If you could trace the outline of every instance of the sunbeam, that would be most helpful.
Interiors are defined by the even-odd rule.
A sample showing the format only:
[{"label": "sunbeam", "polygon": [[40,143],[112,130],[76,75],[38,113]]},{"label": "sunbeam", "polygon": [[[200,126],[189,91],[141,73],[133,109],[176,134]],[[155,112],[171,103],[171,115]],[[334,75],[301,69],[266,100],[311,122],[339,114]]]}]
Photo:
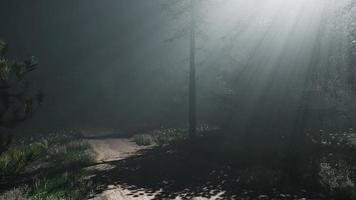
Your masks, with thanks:
[{"label": "sunbeam", "polygon": [[90,0],[51,1],[45,0],[0,0],[0,200],[43,200],[47,199],[132,200],[192,199],[201,200],[331,200],[356,200],[356,0]]}]

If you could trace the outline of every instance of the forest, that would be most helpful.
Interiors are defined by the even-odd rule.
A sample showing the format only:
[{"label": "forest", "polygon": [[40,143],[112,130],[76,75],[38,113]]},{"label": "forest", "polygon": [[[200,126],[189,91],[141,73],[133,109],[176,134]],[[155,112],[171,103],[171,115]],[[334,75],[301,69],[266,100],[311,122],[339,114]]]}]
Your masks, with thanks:
[{"label": "forest", "polygon": [[243,200],[356,200],[356,0],[118,0],[77,0],[59,1],[37,0],[0,0],[0,200]]}]

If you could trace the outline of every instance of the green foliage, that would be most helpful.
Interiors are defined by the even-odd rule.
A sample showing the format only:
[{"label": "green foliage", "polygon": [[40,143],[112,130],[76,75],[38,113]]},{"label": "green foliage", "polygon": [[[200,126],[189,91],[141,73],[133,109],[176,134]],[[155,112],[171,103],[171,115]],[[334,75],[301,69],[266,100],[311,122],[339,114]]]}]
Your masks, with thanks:
[{"label": "green foliage", "polygon": [[135,143],[142,146],[147,146],[154,145],[155,143],[154,139],[151,135],[147,134],[137,134],[139,135],[135,135],[134,138]]},{"label": "green foliage", "polygon": [[8,47],[7,43],[3,42],[5,41],[0,40],[0,56],[3,56],[6,52]]},{"label": "green foliage", "polygon": [[353,199],[356,195],[356,187],[355,183],[352,179],[351,176],[352,172],[351,167],[344,163],[340,162],[336,164],[332,165],[331,163],[327,162],[323,162],[321,163],[320,164],[320,173],[319,171],[320,178],[320,182],[322,186],[325,190],[330,192],[338,199],[342,200]]},{"label": "green foliage", "polygon": [[46,153],[46,161],[53,163],[54,167],[61,168],[80,168],[81,166],[89,164],[94,162],[94,156],[90,149],[89,144],[85,141],[76,139],[72,140],[60,138],[53,138],[48,141],[50,146]]},{"label": "green foliage", "polygon": [[187,138],[187,133],[185,130],[181,129],[169,128],[171,129],[157,129],[145,134],[139,134],[134,136],[134,141],[139,145],[147,146],[151,145],[155,145],[162,146],[178,140],[182,140],[186,138]]},{"label": "green foliage", "polygon": [[9,82],[12,75],[14,74],[18,81],[23,79],[25,74],[35,69],[35,67],[39,64],[39,60],[36,56],[31,56],[24,60],[23,61],[19,60],[9,60],[3,57],[7,48],[7,44],[4,42],[0,40],[0,52],[2,56],[1,55],[0,62],[0,71],[1,77],[0,75],[1,86],[4,87],[10,87],[11,82],[10,84]]},{"label": "green foliage", "polygon": [[[40,105],[43,99],[43,96],[41,92],[35,94],[28,91],[32,89],[27,85],[29,85],[25,79],[25,75],[30,72],[36,69],[36,67],[39,63],[39,59],[33,56],[31,56],[24,60],[10,60],[5,57],[6,50],[8,45],[3,41],[0,40],[0,96],[1,98],[0,105],[2,109],[0,111],[0,126],[11,126],[21,122],[32,116],[33,111],[35,110],[36,106]],[[14,102],[21,104],[21,107],[15,106]],[[14,88],[17,88],[16,92],[13,92]],[[18,90],[20,86],[22,90]]]},{"label": "green foliage", "polygon": [[160,129],[153,132],[153,135],[155,138],[156,143],[161,146],[164,145],[168,144],[175,141],[180,140],[186,139],[188,135],[186,131],[182,129],[178,129],[173,128],[169,129]]},{"label": "green foliage", "polygon": [[1,179],[6,179],[12,176],[15,176],[23,172],[26,166],[37,158],[42,154],[43,154],[48,147],[47,144],[43,143],[35,143],[25,146],[17,146],[11,147],[1,155],[0,160],[0,165]]},{"label": "green foliage", "polygon": [[[86,199],[92,191],[93,185],[91,181],[87,178],[89,176],[88,172],[83,169],[83,167],[94,162],[94,158],[93,154],[90,150],[88,143],[82,140],[70,137],[58,136],[49,136],[45,139],[41,139],[26,145],[19,145],[11,146],[0,158],[0,166],[1,176],[4,177],[0,182],[12,181],[18,177],[16,175],[36,172],[35,179],[32,180],[32,184],[28,184],[24,189],[15,189],[4,194],[0,198],[11,199],[9,196],[13,195],[15,200],[19,196],[29,199],[37,200],[44,199],[51,199],[55,200],[64,199]],[[21,143],[26,143],[29,141],[25,140]],[[30,141],[34,140],[31,137]],[[11,177],[11,180],[7,179]]]},{"label": "green foliage", "polygon": [[8,135],[0,135],[0,155],[9,148],[11,141],[11,137]]},{"label": "green foliage", "polygon": [[29,199],[33,200],[50,199],[86,199],[90,192],[91,194],[92,182],[86,178],[89,175],[84,172],[68,171],[61,174],[51,177],[44,178],[35,180],[33,186],[28,193]]},{"label": "green foliage", "polygon": [[351,142],[352,147],[356,148],[356,139],[353,139]]},{"label": "green foliage", "polygon": [[353,157],[355,149],[355,144],[356,135],[352,128],[346,131],[329,131],[321,130],[314,134],[307,134],[310,143],[313,147],[314,151],[319,150],[318,155],[311,151],[306,153],[312,153],[318,157],[318,180],[321,187],[323,189],[332,195],[336,199],[344,200],[355,199],[356,197],[356,180],[354,175],[356,172],[354,166],[355,161]]},{"label": "green foliage", "polygon": [[27,189],[26,187],[24,188],[16,188],[12,190],[8,191],[1,195],[0,196],[0,200],[27,200]]},{"label": "green foliage", "polygon": [[76,165],[80,166],[85,165],[91,163],[95,160],[94,156],[90,150],[89,149],[89,144],[83,141],[72,141],[67,144],[57,146],[57,154],[55,154],[57,164],[58,163],[59,163],[64,166]]},{"label": "green foliage", "polygon": [[27,186],[14,189],[6,192],[0,196],[0,200],[44,200],[42,199],[51,200],[70,200],[87,199],[92,192],[93,184],[88,178],[88,174],[84,172],[69,171],[61,174],[56,175],[52,177],[46,177],[39,179],[34,180],[32,187]]}]

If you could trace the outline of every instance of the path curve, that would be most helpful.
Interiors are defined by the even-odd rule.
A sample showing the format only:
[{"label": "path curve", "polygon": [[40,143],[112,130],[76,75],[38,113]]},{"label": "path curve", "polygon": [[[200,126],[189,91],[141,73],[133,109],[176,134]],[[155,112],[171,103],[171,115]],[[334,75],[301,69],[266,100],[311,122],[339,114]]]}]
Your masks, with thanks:
[{"label": "path curve", "polygon": [[101,161],[106,161],[121,160],[133,155],[136,155],[138,151],[139,151],[145,148],[141,146],[139,146],[131,139],[113,138],[109,138],[111,139],[89,139],[88,142],[95,153],[96,155],[96,160],[100,162]]},{"label": "path curve", "polygon": [[[88,139],[88,143],[96,154],[96,160],[99,162],[111,161],[124,159],[134,155],[138,155],[139,151],[151,147],[145,147],[137,145],[132,139],[120,138],[111,138],[107,139]],[[155,195],[161,191],[157,191],[156,193],[147,194],[143,192],[138,196],[133,196],[131,191],[122,187],[119,185],[108,185],[106,190],[102,193],[97,195],[90,200],[149,200],[154,199]],[[106,170],[111,168],[106,164],[96,166],[101,170]],[[191,200],[205,200],[208,198],[196,197]],[[180,200],[181,198],[177,196],[176,200]]]}]

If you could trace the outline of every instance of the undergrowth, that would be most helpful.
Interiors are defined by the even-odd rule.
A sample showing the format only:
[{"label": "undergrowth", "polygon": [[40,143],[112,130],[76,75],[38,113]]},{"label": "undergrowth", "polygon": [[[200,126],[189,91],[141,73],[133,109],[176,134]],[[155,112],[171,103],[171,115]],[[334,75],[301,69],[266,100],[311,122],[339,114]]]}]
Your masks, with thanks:
[{"label": "undergrowth", "polygon": [[[173,142],[178,141],[184,140],[188,138],[188,130],[185,128],[161,128],[150,131],[146,132],[146,133],[134,135],[134,141],[139,145],[146,146],[155,145],[162,146],[167,145]],[[217,129],[216,127],[207,125],[208,124],[200,124],[197,128],[197,135],[203,135],[204,133],[212,131]]]},{"label": "undergrowth", "polygon": [[161,146],[166,145],[174,141],[181,140],[187,138],[187,134],[186,130],[182,129],[179,129],[172,128],[168,129],[158,129],[148,132],[149,133],[139,134],[134,136],[134,140],[138,145],[147,146],[152,145],[156,145]]},{"label": "undergrowth", "polygon": [[27,146],[15,146],[11,147],[6,151],[1,154],[0,159],[0,171],[1,175],[0,180],[3,181],[13,176],[19,175],[29,164],[31,162],[37,159],[42,155],[43,155],[48,148],[48,144],[44,142],[37,142],[39,143],[34,143]]},{"label": "undergrowth", "polygon": [[89,173],[82,168],[94,162],[94,158],[93,154],[90,150],[89,145],[84,141],[75,137],[54,135],[43,137],[34,141],[33,139],[25,140],[9,146],[9,148],[1,154],[0,161],[0,168],[1,174],[0,185],[11,186],[7,191],[2,191],[3,195],[0,195],[0,200],[25,199],[35,200],[46,199],[51,199],[55,200],[64,199],[86,199],[92,192],[93,185],[89,178]]}]

